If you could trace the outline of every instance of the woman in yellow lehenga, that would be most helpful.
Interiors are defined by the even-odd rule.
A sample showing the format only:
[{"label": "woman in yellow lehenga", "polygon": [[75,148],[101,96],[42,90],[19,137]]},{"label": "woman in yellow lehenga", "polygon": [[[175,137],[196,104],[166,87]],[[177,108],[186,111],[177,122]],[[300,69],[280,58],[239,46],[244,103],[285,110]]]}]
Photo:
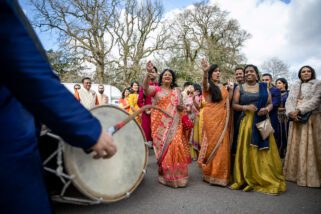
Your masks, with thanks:
[{"label": "woman in yellow lehenga", "polygon": [[245,68],[245,84],[238,86],[235,90],[233,100],[233,108],[237,111],[243,111],[238,136],[237,147],[233,172],[233,184],[229,187],[232,189],[243,189],[243,191],[248,191],[252,190],[273,195],[277,195],[281,192],[286,191],[285,179],[282,173],[282,164],[278,152],[273,133],[265,140],[262,139],[258,130],[255,124],[265,119],[267,114],[271,111],[273,107],[270,94],[265,83],[257,83],[259,77],[259,73],[257,67],[253,65],[247,65]]},{"label": "woman in yellow lehenga", "polygon": [[144,94],[147,96],[153,96],[155,105],[170,114],[172,118],[154,109],[151,110],[151,126],[154,150],[158,166],[158,179],[161,184],[176,188],[179,187],[185,187],[188,182],[188,161],[186,157],[185,148],[183,140],[182,111],[183,109],[180,90],[177,87],[175,80],[176,80],[175,74],[171,69],[166,69],[159,75],[159,86],[149,86],[150,79],[150,75],[152,75],[153,64],[149,61],[147,64],[147,71],[148,73],[144,80],[143,84]]},{"label": "woman in yellow lehenga", "polygon": [[[131,86],[132,92],[128,97],[128,101],[130,106],[129,111],[130,114],[132,114],[138,110],[139,110],[138,102],[139,88],[139,83],[135,81],[131,83]],[[142,117],[138,116],[134,119],[141,125],[141,118]]]},{"label": "woman in yellow lehenga", "polygon": [[202,60],[202,67],[204,72],[203,81],[203,92],[205,100],[205,105],[203,109],[203,123],[202,144],[198,161],[199,165],[202,169],[203,176],[203,180],[211,184],[227,186],[230,178],[230,97],[229,93],[225,87],[219,82],[220,76],[220,70],[216,64],[209,66],[205,60]]}]

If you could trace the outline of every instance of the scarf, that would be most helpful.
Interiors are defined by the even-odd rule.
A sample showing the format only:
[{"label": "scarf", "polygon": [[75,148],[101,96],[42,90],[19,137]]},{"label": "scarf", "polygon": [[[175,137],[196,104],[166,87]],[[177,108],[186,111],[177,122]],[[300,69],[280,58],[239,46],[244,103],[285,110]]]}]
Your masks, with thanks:
[{"label": "scarf", "polygon": [[259,83],[259,97],[257,105],[257,112],[254,113],[254,121],[252,127],[252,136],[251,145],[258,147],[259,150],[268,149],[269,149],[269,143],[268,138],[265,140],[263,140],[256,126],[257,123],[262,121],[266,119],[266,117],[265,115],[261,116],[258,116],[257,113],[261,108],[266,107],[268,99],[267,83]]}]

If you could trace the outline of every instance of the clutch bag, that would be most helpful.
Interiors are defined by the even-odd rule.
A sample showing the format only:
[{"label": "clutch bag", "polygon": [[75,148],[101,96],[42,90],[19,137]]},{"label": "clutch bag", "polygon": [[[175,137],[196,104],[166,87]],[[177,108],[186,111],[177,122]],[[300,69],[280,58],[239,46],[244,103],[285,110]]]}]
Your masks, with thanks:
[{"label": "clutch bag", "polygon": [[267,139],[271,133],[274,133],[274,130],[271,123],[269,116],[269,114],[267,114],[267,118],[264,120],[260,122],[256,123],[256,126],[259,131],[261,136],[263,140]]}]

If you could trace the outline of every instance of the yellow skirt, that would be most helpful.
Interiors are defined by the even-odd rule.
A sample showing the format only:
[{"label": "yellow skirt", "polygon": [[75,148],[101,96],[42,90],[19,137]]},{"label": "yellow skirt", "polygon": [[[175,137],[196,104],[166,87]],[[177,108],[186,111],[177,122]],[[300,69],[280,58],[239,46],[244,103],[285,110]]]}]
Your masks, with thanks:
[{"label": "yellow skirt", "polygon": [[252,126],[254,118],[254,112],[246,112],[245,116],[241,122],[239,131],[237,147],[233,172],[233,182],[230,188],[233,189],[243,189],[243,191],[248,191],[253,190],[255,191],[273,195],[277,195],[281,192],[286,192],[286,186],[285,179],[282,172],[282,165],[273,134],[269,136],[270,149],[258,150],[258,148],[250,145],[252,133]]}]

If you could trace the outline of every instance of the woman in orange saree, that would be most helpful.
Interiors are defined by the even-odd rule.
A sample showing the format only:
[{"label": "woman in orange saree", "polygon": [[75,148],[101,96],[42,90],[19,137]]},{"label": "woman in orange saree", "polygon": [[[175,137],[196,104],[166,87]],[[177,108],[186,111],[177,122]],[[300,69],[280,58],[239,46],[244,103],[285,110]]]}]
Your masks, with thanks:
[{"label": "woman in orange saree", "polygon": [[200,167],[201,167],[203,175],[203,180],[211,184],[223,186],[227,186],[230,178],[230,98],[231,98],[230,94],[224,86],[219,83],[220,73],[218,66],[215,64],[210,65],[204,60],[202,60],[202,67],[204,72],[203,83],[205,101],[205,105],[203,109],[203,123],[202,144],[198,161]]},{"label": "woman in orange saree", "polygon": [[176,188],[179,187],[185,187],[188,182],[188,162],[185,155],[183,137],[182,116],[181,95],[180,91],[176,86],[175,79],[176,81],[175,73],[169,69],[165,69],[160,75],[159,80],[159,86],[149,86],[150,77],[153,66],[150,60],[147,64],[147,71],[148,73],[144,80],[143,85],[144,92],[146,96],[152,96],[154,99],[154,104],[170,114],[172,118],[160,112],[153,109],[151,111],[151,126],[154,150],[157,160],[159,177],[157,178],[161,184]]},{"label": "woman in orange saree", "polygon": [[128,97],[130,94],[130,88],[125,88],[122,93],[122,98],[119,99],[119,107],[123,109],[128,112],[129,112],[130,108],[129,101],[128,102]]}]

